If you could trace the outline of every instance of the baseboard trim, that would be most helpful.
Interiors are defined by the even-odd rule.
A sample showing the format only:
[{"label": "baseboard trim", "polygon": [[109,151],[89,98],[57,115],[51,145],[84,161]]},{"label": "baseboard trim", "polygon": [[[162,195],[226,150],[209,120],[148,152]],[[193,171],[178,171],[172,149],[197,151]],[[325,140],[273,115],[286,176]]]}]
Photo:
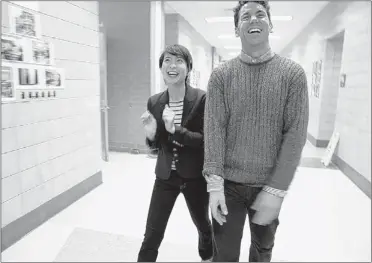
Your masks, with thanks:
[{"label": "baseboard trim", "polygon": [[60,212],[91,191],[102,183],[102,173],[101,171],[93,175],[59,195],[50,200],[37,208],[7,225],[1,229],[1,251],[4,251],[30,232],[58,213]]},{"label": "baseboard trim", "polygon": [[328,144],[329,144],[329,140],[319,140],[314,138],[316,137],[314,137],[309,133],[307,133],[307,138],[310,142],[313,145],[317,147],[323,148],[327,148]]},{"label": "baseboard trim", "polygon": [[147,154],[150,152],[148,147],[141,145],[124,144],[111,142],[109,144],[109,151],[118,152],[125,152],[135,154]]},{"label": "baseboard trim", "polygon": [[358,187],[361,191],[371,199],[371,182],[353,168],[337,155],[333,155],[332,161],[339,169],[342,172]]}]

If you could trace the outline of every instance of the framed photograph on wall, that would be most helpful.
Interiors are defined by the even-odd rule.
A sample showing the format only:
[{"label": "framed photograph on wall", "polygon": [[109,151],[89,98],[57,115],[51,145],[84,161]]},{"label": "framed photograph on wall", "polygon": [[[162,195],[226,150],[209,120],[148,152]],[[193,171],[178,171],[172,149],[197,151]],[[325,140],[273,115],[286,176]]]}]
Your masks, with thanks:
[{"label": "framed photograph on wall", "polygon": [[317,61],[313,62],[312,78],[311,91],[311,95],[316,98],[319,98],[320,94],[320,89],[321,81],[322,75],[321,77],[322,69],[322,60]]},{"label": "framed photograph on wall", "polygon": [[48,67],[50,68],[44,68],[44,74],[43,78],[45,82],[44,84],[47,89],[63,89],[65,85],[65,73],[63,69],[59,68]]},{"label": "framed photograph on wall", "polygon": [[44,89],[45,87],[43,84],[42,77],[41,75],[42,69],[38,67],[29,65],[17,65],[17,67],[15,67],[16,81],[16,89],[22,90],[25,89]]},{"label": "framed photograph on wall", "polygon": [[18,35],[36,38],[41,38],[41,29],[40,18],[39,14],[32,10],[13,5],[9,5],[9,17],[10,33]]},{"label": "framed photograph on wall", "polygon": [[5,61],[18,62],[26,62],[27,60],[27,45],[25,39],[15,36],[6,35],[2,35],[1,38],[1,59]]},{"label": "framed photograph on wall", "polygon": [[54,61],[53,46],[50,42],[33,39],[31,39],[30,42],[30,49],[31,55],[30,55],[32,64],[33,63],[38,64],[50,65],[54,65]]},{"label": "framed photograph on wall", "polygon": [[3,62],[1,68],[1,100],[2,102],[13,101],[16,99],[15,84],[15,75],[14,68],[11,64]]}]

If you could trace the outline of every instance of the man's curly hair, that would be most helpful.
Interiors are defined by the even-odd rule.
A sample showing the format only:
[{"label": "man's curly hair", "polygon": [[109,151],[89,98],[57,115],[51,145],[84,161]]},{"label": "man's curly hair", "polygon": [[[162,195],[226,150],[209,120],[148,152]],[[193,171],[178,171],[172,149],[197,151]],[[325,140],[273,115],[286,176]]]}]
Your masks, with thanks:
[{"label": "man's curly hair", "polygon": [[234,15],[234,21],[235,29],[239,28],[238,27],[239,19],[239,13],[241,9],[245,4],[250,2],[257,3],[263,6],[266,10],[269,20],[270,25],[272,28],[271,15],[270,10],[270,6],[267,0],[263,1],[238,1],[238,2],[237,6],[233,9]]}]

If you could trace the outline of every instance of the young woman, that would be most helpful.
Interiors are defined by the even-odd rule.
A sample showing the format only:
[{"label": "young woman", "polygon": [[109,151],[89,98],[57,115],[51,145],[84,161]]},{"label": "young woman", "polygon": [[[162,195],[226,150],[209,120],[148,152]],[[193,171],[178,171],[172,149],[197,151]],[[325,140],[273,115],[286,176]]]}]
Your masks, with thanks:
[{"label": "young woman", "polygon": [[211,258],[213,253],[211,224],[208,214],[208,206],[209,198],[206,186],[206,182],[202,175],[204,156],[203,130],[204,120],[204,109],[206,95],[204,91],[190,87],[187,83],[188,75],[192,69],[192,58],[188,49],[180,45],[173,45],[167,47],[160,57],[159,64],[166,86],[167,90],[151,97],[148,101],[147,110],[141,117],[144,127],[148,146],[153,149],[158,149],[157,163],[155,170],[156,177],[149,209],[144,239],[138,257],[138,262],[156,262],[159,248],[172,210],[179,193],[183,193],[191,216],[199,234],[199,255],[203,261],[207,261]]}]

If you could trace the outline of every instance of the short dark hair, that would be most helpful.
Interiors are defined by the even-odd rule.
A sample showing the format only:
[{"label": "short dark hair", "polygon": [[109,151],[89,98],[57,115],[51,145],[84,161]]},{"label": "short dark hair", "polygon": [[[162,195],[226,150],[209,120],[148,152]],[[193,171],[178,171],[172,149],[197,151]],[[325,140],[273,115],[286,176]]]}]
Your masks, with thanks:
[{"label": "short dark hair", "polygon": [[233,9],[234,15],[234,21],[235,29],[239,28],[238,27],[239,19],[239,13],[242,7],[246,4],[252,2],[252,3],[256,3],[261,5],[265,8],[269,19],[270,25],[272,28],[271,15],[270,10],[270,6],[268,2],[268,0],[263,0],[265,1],[238,1],[238,2],[237,6]]},{"label": "short dark hair", "polygon": [[166,47],[162,53],[159,59],[159,68],[161,68],[163,63],[164,59],[166,53],[176,56],[182,57],[185,61],[189,72],[191,71],[193,67],[193,63],[191,54],[189,50],[185,47],[181,45],[177,44],[173,44]]}]

